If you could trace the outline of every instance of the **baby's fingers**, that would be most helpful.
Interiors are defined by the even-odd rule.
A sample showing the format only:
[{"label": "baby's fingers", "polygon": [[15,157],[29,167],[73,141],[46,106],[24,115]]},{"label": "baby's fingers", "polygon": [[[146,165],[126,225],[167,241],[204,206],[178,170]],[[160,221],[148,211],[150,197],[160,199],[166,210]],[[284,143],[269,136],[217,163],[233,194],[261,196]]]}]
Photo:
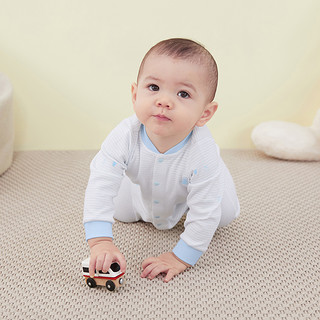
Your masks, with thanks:
[{"label": "baby's fingers", "polygon": [[120,266],[121,272],[126,272],[126,261],[124,255],[120,253],[120,254],[117,255],[117,261],[119,262]]},{"label": "baby's fingers", "polygon": [[166,273],[170,272],[168,270],[168,266],[160,264],[153,268],[151,272],[149,273],[148,278],[151,280],[155,278],[157,276],[162,273]]},{"label": "baby's fingers", "polygon": [[102,272],[107,272],[109,269],[112,262],[112,256],[108,254],[106,254],[104,258],[103,264],[101,269],[97,269],[100,270],[104,271]]},{"label": "baby's fingers", "polygon": [[91,255],[90,259],[89,268],[89,274],[91,278],[93,278],[95,274],[96,264],[97,257],[92,257]]},{"label": "baby's fingers", "polygon": [[141,274],[142,279],[143,278],[146,278],[152,271],[157,265],[157,263],[153,262],[155,263],[150,263],[150,264],[146,266]]},{"label": "baby's fingers", "polygon": [[169,282],[172,278],[178,274],[179,272],[172,270],[174,269],[169,269],[163,281],[165,282]]},{"label": "baby's fingers", "polygon": [[143,270],[149,265],[157,261],[157,258],[153,257],[152,257],[145,259],[142,263],[142,268]]}]

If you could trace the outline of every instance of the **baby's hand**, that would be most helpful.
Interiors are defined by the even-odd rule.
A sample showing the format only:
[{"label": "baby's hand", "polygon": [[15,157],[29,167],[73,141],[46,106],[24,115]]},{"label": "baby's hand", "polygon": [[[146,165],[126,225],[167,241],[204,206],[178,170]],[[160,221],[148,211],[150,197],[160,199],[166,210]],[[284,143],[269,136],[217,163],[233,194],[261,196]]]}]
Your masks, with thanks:
[{"label": "baby's hand", "polygon": [[143,261],[142,265],[143,271],[141,275],[142,279],[147,277],[150,279],[154,279],[157,275],[161,273],[165,273],[166,275],[163,282],[168,282],[176,275],[182,272],[186,269],[191,266],[179,259],[171,252],[168,252],[163,254],[158,257],[151,257]]},{"label": "baby's hand", "polygon": [[103,237],[99,238],[88,239],[88,243],[90,247],[90,255],[89,274],[91,278],[93,278],[96,270],[102,270],[103,272],[107,272],[113,262],[118,262],[120,266],[122,272],[126,272],[126,261],[124,257],[119,250],[113,243],[112,238]]}]

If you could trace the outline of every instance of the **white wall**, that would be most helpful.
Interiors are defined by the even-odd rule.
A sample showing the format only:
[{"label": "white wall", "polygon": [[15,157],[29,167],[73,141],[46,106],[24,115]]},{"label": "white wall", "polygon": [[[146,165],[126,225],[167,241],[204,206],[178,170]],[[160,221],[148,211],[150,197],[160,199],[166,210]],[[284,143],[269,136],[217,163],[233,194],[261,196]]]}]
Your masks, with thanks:
[{"label": "white wall", "polygon": [[275,119],[292,121],[309,126],[320,104],[320,22],[318,18],[320,10],[320,0],[271,0],[267,1],[255,0],[201,0],[121,1],[99,0],[0,0],[0,72],[6,73],[14,85],[14,104],[16,133],[15,150],[48,149],[98,149],[106,134],[122,119],[132,114],[130,91],[130,85],[135,79],[139,64],[146,51],[154,44],[163,39],[173,37],[186,37],[199,41],[209,49],[217,60],[220,76],[216,99],[220,106],[209,126],[215,138],[222,148],[253,148],[250,133],[254,125],[267,120]]}]

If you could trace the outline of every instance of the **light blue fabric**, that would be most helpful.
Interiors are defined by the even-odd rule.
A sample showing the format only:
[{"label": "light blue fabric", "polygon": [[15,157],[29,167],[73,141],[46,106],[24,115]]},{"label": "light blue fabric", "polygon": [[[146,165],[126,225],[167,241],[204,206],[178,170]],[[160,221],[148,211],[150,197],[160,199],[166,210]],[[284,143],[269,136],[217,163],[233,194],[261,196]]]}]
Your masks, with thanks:
[{"label": "light blue fabric", "polygon": [[181,239],[180,239],[177,244],[173,250],[173,252],[178,258],[187,263],[193,266],[194,266],[199,259],[203,253],[203,252],[200,251],[191,247],[187,244]]},{"label": "light blue fabric", "polygon": [[[155,153],[160,154],[161,154],[156,148],[148,136],[144,125],[142,123],[140,131],[142,140],[144,144],[147,148]],[[191,131],[188,136],[179,143],[164,153],[164,155],[171,154],[178,152],[179,150],[183,148],[189,140],[192,134],[192,131]]]},{"label": "light blue fabric", "polygon": [[92,221],[84,223],[85,232],[86,236],[86,240],[88,240],[92,238],[105,237],[109,237],[113,238],[112,229],[112,223],[104,221]]}]

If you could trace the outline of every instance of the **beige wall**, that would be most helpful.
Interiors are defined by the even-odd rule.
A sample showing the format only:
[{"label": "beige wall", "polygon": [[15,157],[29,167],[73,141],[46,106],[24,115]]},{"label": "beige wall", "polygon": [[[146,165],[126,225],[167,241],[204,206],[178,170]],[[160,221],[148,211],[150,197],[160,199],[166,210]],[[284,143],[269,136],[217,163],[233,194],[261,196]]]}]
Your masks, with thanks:
[{"label": "beige wall", "polygon": [[296,122],[309,126],[320,103],[320,0],[274,0],[264,1],[256,0],[196,1],[192,0],[130,1],[89,0],[0,0],[0,71],[7,74],[14,86],[14,105],[16,133],[15,150],[45,149],[89,149],[98,148],[106,135],[120,120],[132,114],[130,94],[130,85],[135,79],[139,62],[150,46],[163,39],[171,37],[186,37],[200,41],[212,52],[219,64],[220,80],[216,99],[220,106],[209,126],[216,140],[222,148],[253,148],[250,133],[254,125],[267,120],[276,119]]}]

